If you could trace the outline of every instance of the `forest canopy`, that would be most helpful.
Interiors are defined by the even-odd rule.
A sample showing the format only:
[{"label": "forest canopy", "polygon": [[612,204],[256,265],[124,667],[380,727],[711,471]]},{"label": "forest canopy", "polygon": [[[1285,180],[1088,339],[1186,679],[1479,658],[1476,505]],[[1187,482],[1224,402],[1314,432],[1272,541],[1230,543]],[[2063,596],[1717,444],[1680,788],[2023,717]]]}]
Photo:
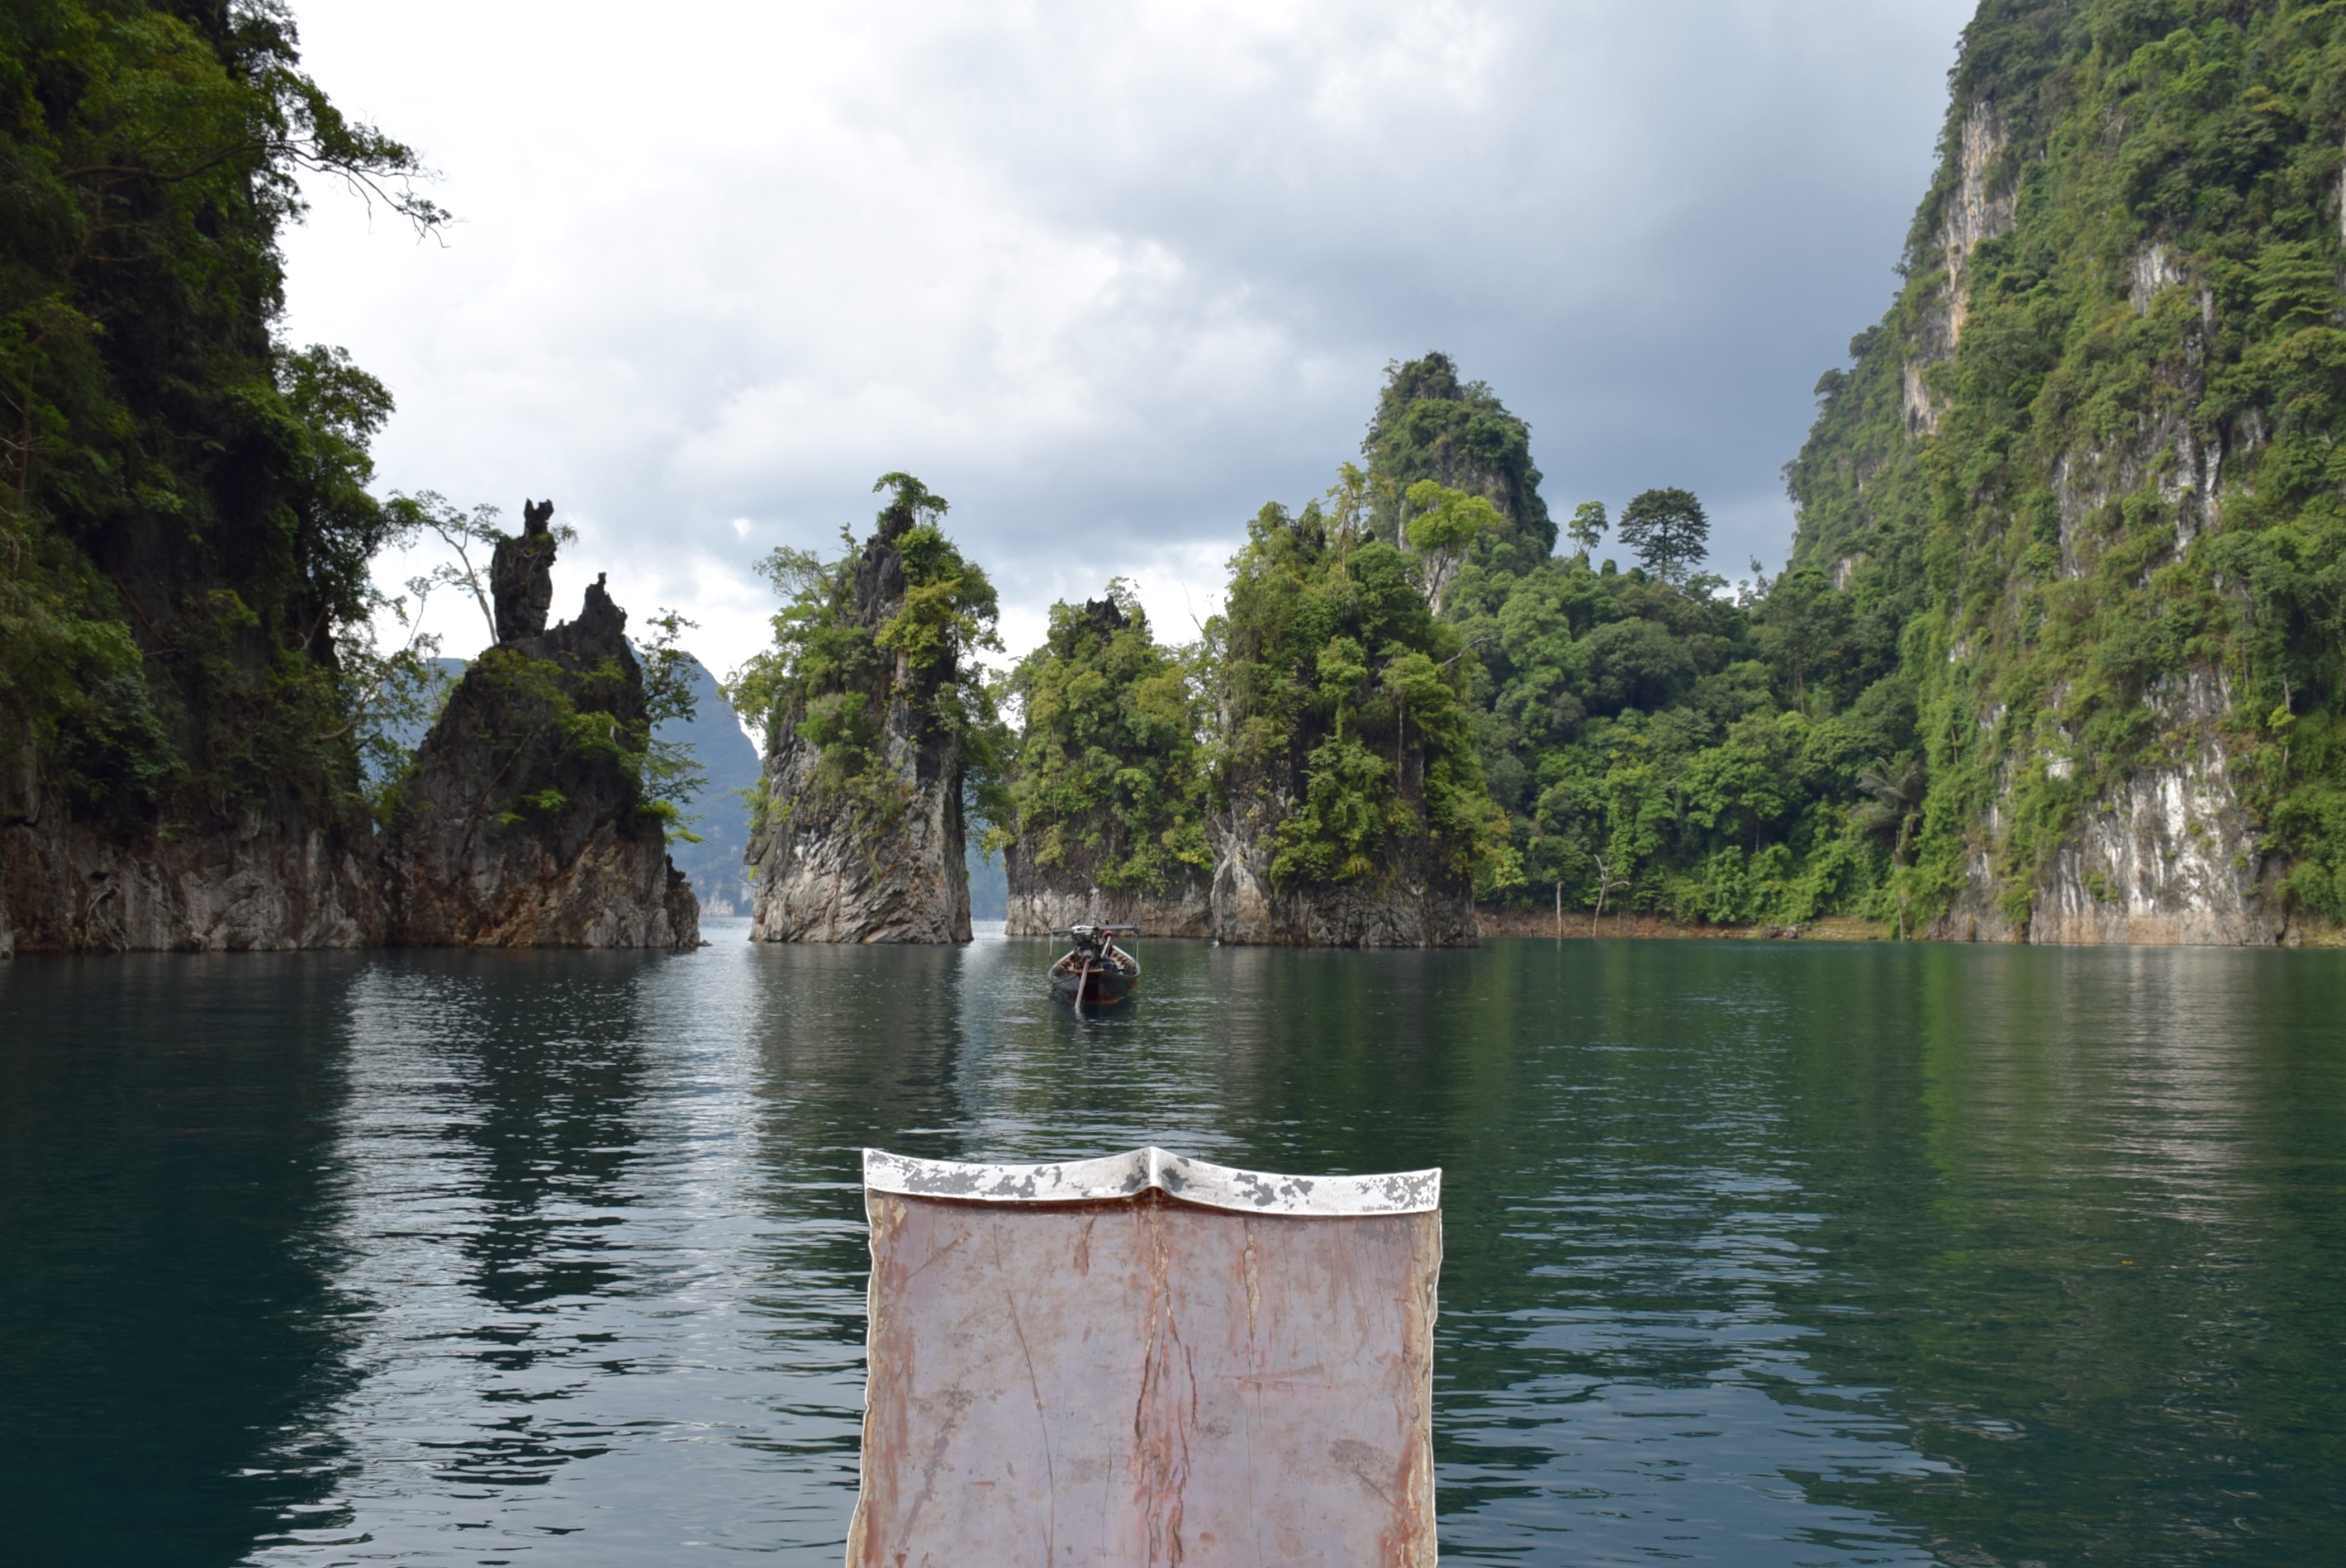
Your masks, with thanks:
[{"label": "forest canopy", "polygon": [[1010,817],[988,835],[996,846],[1015,838],[1040,875],[1070,884],[1162,894],[1183,878],[1210,875],[1212,861],[1205,830],[1207,780],[1199,693],[1183,653],[1154,643],[1148,620],[1129,584],[1116,578],[1101,599],[1079,605],[1054,604],[1046,641],[1015,666],[1005,687],[1021,717],[1021,736],[1008,759]]}]

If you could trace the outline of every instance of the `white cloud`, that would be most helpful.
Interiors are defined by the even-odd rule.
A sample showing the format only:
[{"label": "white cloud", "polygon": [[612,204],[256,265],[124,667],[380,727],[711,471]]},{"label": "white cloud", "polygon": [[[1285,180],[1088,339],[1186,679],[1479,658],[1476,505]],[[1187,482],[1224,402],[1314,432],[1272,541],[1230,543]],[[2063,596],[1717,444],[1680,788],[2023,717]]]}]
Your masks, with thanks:
[{"label": "white cloud", "polygon": [[[952,528],[1000,586],[1013,650],[1038,637],[1048,603],[1131,575],[1166,636],[1185,635],[1257,504],[1315,494],[1358,443],[1385,362],[1443,347],[1530,420],[1552,506],[1668,483],[1697,488],[1719,517],[1720,565],[1780,555],[1790,520],[1775,475],[1808,423],[1810,383],[1888,300],[1896,250],[1926,176],[1964,0],[1569,0],[1564,4],[704,4],[688,7],[311,0],[300,10],[309,66],[342,104],[417,145],[446,175],[435,194],[463,217],[444,245],[418,244],[328,190],[291,241],[291,334],[348,345],[401,399],[379,451],[386,484],[504,504],[550,493],[583,535],[557,568],[558,609],[597,571],[638,615],[670,603],[703,624],[694,645],[723,669],[764,638],[767,593],[748,568],[777,543],[822,546],[872,517],[873,476],[907,468],[953,500]],[[478,641],[449,606],[452,649]]]}]

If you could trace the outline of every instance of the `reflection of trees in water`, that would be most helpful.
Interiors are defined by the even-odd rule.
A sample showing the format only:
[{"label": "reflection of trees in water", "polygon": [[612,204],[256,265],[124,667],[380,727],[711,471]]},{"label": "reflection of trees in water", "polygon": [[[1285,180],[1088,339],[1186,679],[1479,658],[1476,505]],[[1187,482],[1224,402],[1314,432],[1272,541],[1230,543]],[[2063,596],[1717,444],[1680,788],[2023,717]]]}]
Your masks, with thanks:
[{"label": "reflection of trees in water", "polygon": [[[1830,1378],[1882,1386],[1922,1451],[1953,1468],[1897,1504],[1937,1537],[2004,1558],[2139,1563],[2300,1560],[2325,1533],[2340,1471],[2333,1429],[2325,1462],[2306,1390],[2331,1385],[2346,1227],[2336,1203],[2308,1205],[2307,1175],[2336,1161],[2346,1113],[2331,1031],[2346,990],[2336,966],[2290,954],[2157,951],[1973,951],[1927,948],[1910,957],[1896,1027],[1872,1042],[1844,1036],[1801,1100],[1820,1176],[1840,1195],[1820,1239],[1835,1257],[1831,1328],[1811,1354]],[[1824,1136],[1823,1119],[1838,1106],[1872,1135]]]},{"label": "reflection of trees in water", "polygon": [[329,1278],[334,1261],[317,1237],[326,1151],[344,1084],[339,1069],[348,993],[364,961],[346,954],[132,955],[90,960],[16,960],[0,978],[0,1469],[10,1501],[0,1531],[12,1562],[52,1563],[240,1560],[262,1523],[280,1510],[312,1505],[332,1486],[331,1443],[285,1452],[304,1410],[340,1384]]},{"label": "reflection of trees in water", "polygon": [[[1664,1550],[1667,1534],[1641,1535],[1648,1509],[1715,1511],[1758,1535],[1774,1522],[1751,1517],[1739,1486],[1681,1450],[1672,1477],[1648,1471],[1660,1461],[1631,1434],[1665,1414],[1803,1462],[1820,1452],[1819,1436],[1794,1422],[1756,1432],[1773,1410],[1749,1384],[1794,1335],[1775,1299],[1800,1268],[1798,1206],[1783,1171],[1784,1058],[1768,1022],[1780,1002],[1738,972],[1731,956],[1683,944],[1510,939],[1487,942],[1456,978],[1443,978],[1421,1019],[1423,1064],[1406,1091],[1444,1169],[1445,1255],[1440,1332],[1437,1442],[1446,1514],[1460,1518],[1458,1540],[1520,1552],[1524,1538],[1505,1523],[1526,1507],[1626,1554]],[[1663,1481],[1690,1482],[1665,1504]]]},{"label": "reflection of trees in water", "polygon": [[1230,1055],[1222,1094],[1243,1121],[1258,1128],[1248,1156],[1276,1168],[1361,1172],[1437,1165],[1453,1113],[1471,1108],[1457,1088],[1490,1060],[1481,1044],[1491,1034],[1509,1038],[1510,992],[1489,984],[1488,954],[1453,951],[1338,951],[1232,946],[1209,950],[1214,993],[1226,1000],[1219,1015]]}]

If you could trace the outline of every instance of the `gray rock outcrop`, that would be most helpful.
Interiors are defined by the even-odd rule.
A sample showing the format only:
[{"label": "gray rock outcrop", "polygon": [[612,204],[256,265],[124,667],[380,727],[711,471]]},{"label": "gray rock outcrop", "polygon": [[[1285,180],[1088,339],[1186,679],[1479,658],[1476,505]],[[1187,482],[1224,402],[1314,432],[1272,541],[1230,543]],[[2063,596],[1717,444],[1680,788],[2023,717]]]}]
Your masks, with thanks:
[{"label": "gray rock outcrop", "polygon": [[[2147,697],[2168,738],[2168,756],[2123,776],[2082,813],[2032,886],[2025,918],[2015,921],[2006,911],[1990,858],[1984,850],[1971,856],[1965,883],[1949,911],[1927,929],[1937,939],[2085,945],[2296,945],[2327,934],[2293,917],[2273,888],[2281,867],[2267,854],[2237,792],[2222,736],[2233,701],[2220,673],[2203,669],[2156,686]],[[2057,777],[2066,777],[2073,758],[2040,759]]]},{"label": "gray rock outcrop", "polygon": [[1212,935],[1225,943],[1338,947],[1473,947],[1480,941],[1471,880],[1434,868],[1423,843],[1396,847],[1382,876],[1329,883],[1276,882],[1270,871],[1276,854],[1276,830],[1293,805],[1274,797],[1258,795],[1235,800],[1212,819],[1216,866],[1211,897]]},{"label": "gray rock outcrop", "polygon": [[972,934],[957,767],[949,791],[943,778],[923,778],[899,702],[891,702],[886,739],[890,784],[895,797],[868,826],[858,819],[863,802],[819,784],[819,750],[792,735],[770,757],[765,776],[769,814],[750,845],[756,891],[751,933],[752,941],[862,943],[944,943],[970,942]]},{"label": "gray rock outcrop", "polygon": [[397,945],[451,945],[688,948],[699,945],[698,901],[666,853],[664,820],[648,808],[636,771],[621,756],[621,739],[646,721],[643,672],[625,637],[626,618],[600,581],[587,588],[580,616],[547,631],[529,632],[532,616],[542,627],[554,550],[544,530],[547,508],[530,508],[531,534],[499,547],[493,572],[500,630],[515,632],[472,664],[426,738],[393,806],[382,849],[391,942]]},{"label": "gray rock outcrop", "polygon": [[184,840],[126,845],[55,811],[37,809],[0,822],[0,959],[20,952],[261,950],[362,947],[380,942],[385,913],[362,827],[311,825],[298,811],[274,816],[255,809],[226,830]]},{"label": "gray rock outcrop", "polygon": [[1056,871],[1035,867],[1026,847],[1015,840],[1005,850],[1008,898],[1005,933],[1014,936],[1040,935],[1077,923],[1132,923],[1150,937],[1205,938],[1213,935],[1209,878],[1194,872],[1161,891],[1104,888]]},{"label": "gray rock outcrop", "polygon": [[36,952],[259,950],[359,947],[380,942],[386,923],[365,817],[321,818],[291,797],[249,806],[231,819],[191,831],[110,834],[95,824],[76,820],[46,787],[30,747],[0,732],[0,958]]},{"label": "gray rock outcrop", "polygon": [[541,503],[525,500],[525,532],[520,537],[500,540],[493,553],[490,573],[495,633],[500,646],[543,635],[551,611],[552,590],[551,569],[557,547],[549,527],[554,507],[550,500]]}]

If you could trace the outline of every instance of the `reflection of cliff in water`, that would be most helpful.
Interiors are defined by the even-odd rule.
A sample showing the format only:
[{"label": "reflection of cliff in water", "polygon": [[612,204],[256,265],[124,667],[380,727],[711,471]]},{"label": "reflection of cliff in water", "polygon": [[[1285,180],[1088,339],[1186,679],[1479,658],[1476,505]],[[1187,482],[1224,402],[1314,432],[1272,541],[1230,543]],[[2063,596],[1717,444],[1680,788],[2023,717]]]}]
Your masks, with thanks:
[{"label": "reflection of cliff in water", "polygon": [[[606,1236],[622,1222],[613,1212],[643,1201],[635,1175],[646,1065],[638,1017],[640,964],[617,956],[603,963],[548,962],[544,954],[515,955],[482,964],[434,963],[434,1033],[446,1044],[438,1054],[449,1095],[444,1162],[470,1172],[474,1218],[456,1241],[470,1268],[468,1286],[486,1305],[521,1314],[564,1298],[582,1298],[627,1288],[624,1262],[609,1251]],[[502,1329],[489,1332],[513,1365],[524,1365],[534,1353],[530,1334]]]},{"label": "reflection of cliff in water", "polygon": [[[347,1391],[309,1417],[338,1438],[342,1489],[375,1503],[341,1522],[387,1542],[420,1526],[384,1502],[384,1476],[419,1468],[482,1499],[549,1484],[566,1466],[607,1451],[616,1430],[607,1396],[574,1409],[593,1374],[623,1367],[632,1298],[646,1289],[642,1208],[658,1201],[639,1152],[650,1060],[639,1018],[641,989],[672,963],[628,952],[454,952],[410,953],[372,965],[351,998],[350,1101],[338,1127],[339,1199],[330,1247],[345,1264],[335,1278],[352,1339],[366,1348],[352,1363]],[[397,1319],[374,1318],[375,1302],[399,1302]]]},{"label": "reflection of cliff in water", "polygon": [[[954,1082],[966,1034],[963,986],[964,948],[918,944],[758,943],[751,966],[753,1034],[764,1089],[783,1121],[768,1128],[789,1161],[830,1157],[896,1135],[900,1128],[941,1128],[954,1115]],[[950,1149],[921,1148],[903,1151],[955,1158]]]},{"label": "reflection of cliff in water", "polygon": [[[1939,1540],[1968,1543],[2004,1561],[2260,1562],[2259,1539],[2308,1539],[2321,1527],[2291,1476],[2305,1425],[2305,1390],[2334,1382],[2334,1348],[2275,1305],[2346,1288],[2346,1270],[2309,1275],[2309,1217],[2290,1209],[2308,1154],[2334,1143],[2335,1099],[2306,1098],[2336,1044],[2283,1022],[2314,1017],[2335,979],[2276,953],[2137,950],[2021,950],[1984,957],[1922,947],[1889,964],[1899,983],[1851,1001],[1881,1032],[1879,1045],[1838,1030],[1832,1047],[1810,1047],[1793,1116],[1812,1183],[1829,1194],[1868,1194],[1865,1226],[1828,1218],[1815,1244],[1850,1260],[1838,1279],[1821,1277],[1789,1303],[1802,1320],[1832,1322],[1807,1357],[1825,1383],[1895,1380],[1882,1399],[1936,1471],[1896,1501]],[[1880,1486],[1827,1477],[1811,1489],[1821,1499],[1882,1507]],[[2091,1514],[2057,1505],[2015,1518],[2011,1498],[2096,1499]],[[1817,1207],[1850,1213],[1857,1202],[1828,1196]],[[1862,1298],[1845,1281],[1870,1277]]]}]

